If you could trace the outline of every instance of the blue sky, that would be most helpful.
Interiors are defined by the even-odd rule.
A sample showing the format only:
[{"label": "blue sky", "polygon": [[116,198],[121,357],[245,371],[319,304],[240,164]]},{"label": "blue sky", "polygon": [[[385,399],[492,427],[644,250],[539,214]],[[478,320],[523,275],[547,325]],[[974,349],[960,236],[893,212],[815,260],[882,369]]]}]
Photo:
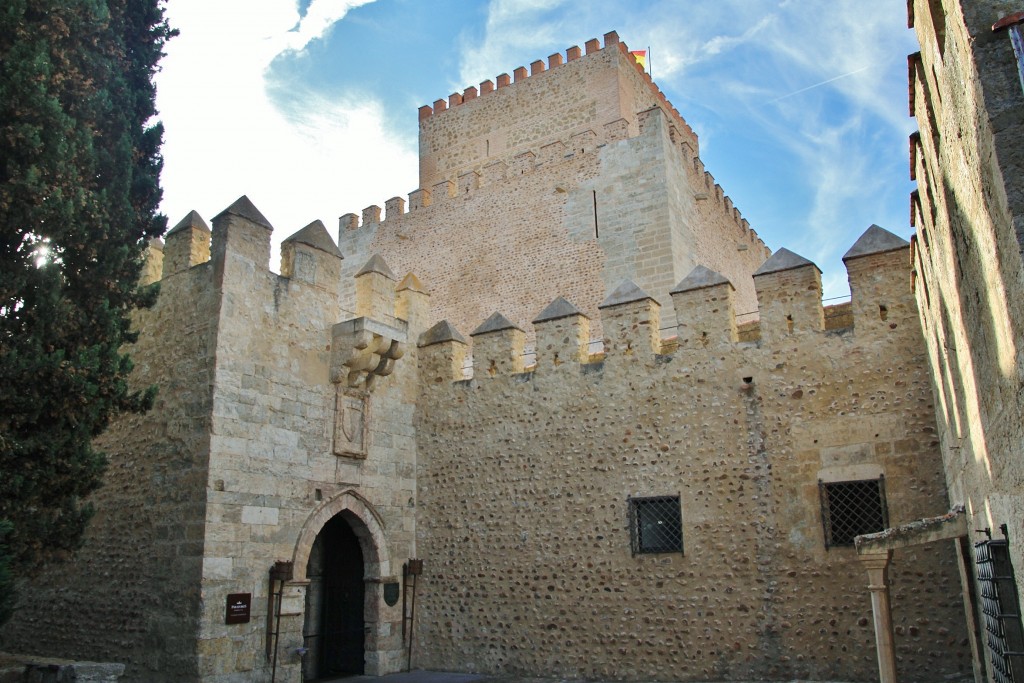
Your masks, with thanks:
[{"label": "blue sky", "polygon": [[848,293],[841,255],[872,222],[909,238],[907,137],[917,126],[907,115],[906,55],[918,48],[906,24],[905,3],[894,0],[655,0],[621,1],[490,0],[169,0],[166,14],[181,35],[170,43],[158,78],[158,104],[165,127],[164,211],[172,225],[193,208],[208,219],[245,193],[275,226],[275,244],[317,218],[335,232],[338,216],[412,192],[417,186],[417,107],[613,30],[633,49],[650,48],[652,76],[699,136],[704,164],[773,251],[784,246],[816,262],[822,270],[826,298]]}]

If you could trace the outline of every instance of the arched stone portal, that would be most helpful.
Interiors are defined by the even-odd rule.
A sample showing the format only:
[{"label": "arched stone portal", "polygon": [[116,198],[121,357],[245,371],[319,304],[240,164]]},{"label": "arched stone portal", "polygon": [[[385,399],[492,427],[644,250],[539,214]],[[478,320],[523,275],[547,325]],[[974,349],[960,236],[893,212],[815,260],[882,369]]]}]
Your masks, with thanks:
[{"label": "arched stone portal", "polygon": [[304,589],[303,641],[308,650],[303,662],[303,679],[308,680],[328,674],[363,673],[378,675],[389,672],[384,662],[394,659],[385,652],[385,640],[379,637],[384,606],[381,584],[390,574],[390,562],[382,518],[362,496],[350,489],[325,502],[310,514],[302,528],[293,554],[294,578],[290,584]]}]

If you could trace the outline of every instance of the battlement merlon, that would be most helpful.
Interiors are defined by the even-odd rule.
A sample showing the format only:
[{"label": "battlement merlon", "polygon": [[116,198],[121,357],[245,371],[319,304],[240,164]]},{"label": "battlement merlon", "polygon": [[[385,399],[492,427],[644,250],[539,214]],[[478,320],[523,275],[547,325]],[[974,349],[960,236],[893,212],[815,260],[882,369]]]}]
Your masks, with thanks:
[{"label": "battlement merlon", "polygon": [[898,326],[915,325],[918,315],[916,298],[905,296],[905,292],[912,289],[909,271],[912,267],[909,243],[876,225],[871,225],[842,258],[849,274],[852,313],[858,325],[858,334],[874,333],[883,334]]},{"label": "battlement merlon", "polygon": [[[686,143],[699,154],[698,137],[613,31],[604,35],[604,48],[597,39],[587,41],[585,56],[578,47],[568,48],[563,61],[561,54],[548,57],[547,68],[540,59],[513,70],[514,78],[505,73],[496,78],[497,86],[488,81],[419,108],[420,134],[420,186],[429,187],[443,178],[453,179],[470,168],[478,168],[495,159],[507,159],[529,149],[538,148],[556,139],[565,139],[582,130],[600,130],[607,124],[620,120],[635,123],[637,113],[655,106],[662,109],[679,132],[679,143]],[[459,130],[458,143],[452,143],[451,130]]]},{"label": "battlement merlon", "polygon": [[822,294],[821,271],[813,262],[782,247],[771,256],[753,275],[759,305],[761,338],[768,342],[773,342],[795,332],[820,331],[824,329],[824,316],[821,301]]},{"label": "battlement merlon", "polygon": [[525,341],[525,333],[499,312],[495,312],[475,330],[471,334],[474,343],[473,364],[474,375],[478,377],[521,373],[524,369],[523,356]]},{"label": "battlement merlon", "polygon": [[194,209],[165,234],[161,278],[188,270],[192,266],[204,263],[210,259],[210,248],[211,230],[199,214]]},{"label": "battlement merlon", "polygon": [[[252,263],[257,269],[265,269],[269,272],[271,249],[271,236],[274,228],[269,222],[247,197],[243,195],[214,218],[210,249],[214,272],[214,282],[217,287],[222,286],[229,272],[233,270],[236,261]],[[239,263],[243,270],[247,267]]]},{"label": "battlement merlon", "polygon": [[[732,283],[727,278],[703,266],[696,266],[671,292],[677,320],[675,339],[661,339],[660,304],[627,278],[599,306],[604,337],[604,364],[632,368],[651,363],[660,354],[740,353],[742,348],[791,349],[795,340],[804,339],[800,347],[829,353],[830,345],[859,345],[881,361],[885,353],[883,344],[919,344],[916,302],[910,286],[909,243],[873,224],[844,256],[852,294],[851,312],[842,327],[825,329],[821,294],[821,274],[814,262],[783,248],[765,262],[755,276],[760,316],[759,335],[741,339],[737,332]],[[537,346],[535,372],[546,373],[556,368],[589,364],[595,359],[587,353],[589,320],[564,298],[558,297],[533,320]],[[473,378],[481,381],[528,371],[523,362],[525,332],[500,313],[495,313],[473,332]],[[463,362],[468,351],[465,339],[445,320],[419,337],[421,379],[430,385],[463,379]]]},{"label": "battlement merlon", "polygon": [[660,353],[660,305],[656,300],[641,289],[632,280],[626,279],[619,284],[598,307],[601,312],[604,335],[604,347],[607,353],[618,356],[642,358],[654,353]]},{"label": "battlement merlon", "polygon": [[555,367],[563,364],[585,362],[588,358],[590,326],[588,317],[581,312],[577,307],[561,296],[550,304],[532,321],[536,334],[536,354],[538,365]]},{"label": "battlement merlon", "polygon": [[316,220],[284,240],[281,245],[281,273],[282,277],[298,280],[331,292],[337,291],[341,281],[341,263],[343,256],[340,250],[333,241],[321,220]]},{"label": "battlement merlon", "polygon": [[730,281],[720,274],[698,264],[670,293],[677,317],[677,341],[680,349],[699,350],[736,342],[738,338],[734,306],[734,295],[735,289]]},{"label": "battlement merlon", "polygon": [[355,275],[356,285],[356,315],[379,320],[391,321],[395,316],[395,294],[397,278],[380,255],[374,254],[369,260]]}]

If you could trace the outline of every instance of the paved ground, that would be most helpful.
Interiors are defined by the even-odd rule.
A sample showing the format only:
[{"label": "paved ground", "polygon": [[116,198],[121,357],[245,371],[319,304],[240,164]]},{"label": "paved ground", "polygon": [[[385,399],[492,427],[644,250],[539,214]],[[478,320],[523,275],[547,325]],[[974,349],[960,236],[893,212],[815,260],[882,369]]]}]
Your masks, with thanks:
[{"label": "paved ground", "polygon": [[[481,674],[473,674],[429,671],[413,671],[386,675],[381,677],[367,676],[353,676],[331,679],[325,679],[317,683],[332,683],[336,682],[355,683],[566,683],[566,679],[552,678],[530,678],[511,676],[492,676]],[[808,681],[794,680],[789,683],[813,683]],[[602,683],[597,681],[590,681],[587,683]],[[745,683],[740,680],[734,683]]]},{"label": "paved ground", "polygon": [[560,683],[559,679],[529,678],[510,676],[493,676],[482,674],[476,674],[415,670],[414,671],[391,674],[380,677],[361,675],[330,679],[326,679],[317,683],[332,683],[336,682],[353,683]]},{"label": "paved ground", "polygon": [[324,679],[324,683],[336,681],[344,681],[348,683],[471,683],[475,681],[482,681],[484,675],[413,670],[415,671],[391,674],[380,677],[363,675],[329,679]]}]

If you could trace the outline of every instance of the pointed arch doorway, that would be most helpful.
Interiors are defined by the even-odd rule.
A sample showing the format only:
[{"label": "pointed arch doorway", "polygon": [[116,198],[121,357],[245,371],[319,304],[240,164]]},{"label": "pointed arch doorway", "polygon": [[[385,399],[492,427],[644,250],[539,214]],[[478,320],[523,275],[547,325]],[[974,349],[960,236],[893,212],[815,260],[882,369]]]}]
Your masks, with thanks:
[{"label": "pointed arch doorway", "polygon": [[309,584],[306,595],[305,643],[309,649],[304,675],[306,681],[338,676],[364,674],[365,669],[365,607],[366,603],[364,554],[353,523],[362,527],[360,520],[353,515],[343,512],[334,516],[325,524],[313,543],[306,568]]},{"label": "pointed arch doorway", "polygon": [[[345,673],[321,673],[321,666],[351,669],[376,676],[399,671],[402,644],[378,637],[382,620],[390,623],[388,631],[396,634],[401,627],[400,608],[385,605],[382,583],[398,581],[392,574],[387,538],[382,517],[372,504],[357,492],[349,489],[321,502],[308,516],[297,539],[293,555],[294,575],[292,584],[306,593],[303,626],[304,645],[308,650],[303,658],[303,681],[312,681],[327,675],[338,677]],[[340,601],[350,606],[344,619],[354,625],[361,616],[363,626],[361,646],[350,649],[353,663],[361,647],[362,660],[353,664],[342,665],[332,653],[334,645],[328,645],[327,633],[321,634],[321,627],[326,618],[329,632],[332,617],[323,615],[325,606],[337,615],[338,602],[324,596],[324,579],[332,564],[342,586],[353,583],[360,575],[363,588],[363,603],[361,612],[353,599]],[[323,551],[328,547],[336,549],[334,557]],[[330,636],[336,644],[339,636],[336,631]]]}]

